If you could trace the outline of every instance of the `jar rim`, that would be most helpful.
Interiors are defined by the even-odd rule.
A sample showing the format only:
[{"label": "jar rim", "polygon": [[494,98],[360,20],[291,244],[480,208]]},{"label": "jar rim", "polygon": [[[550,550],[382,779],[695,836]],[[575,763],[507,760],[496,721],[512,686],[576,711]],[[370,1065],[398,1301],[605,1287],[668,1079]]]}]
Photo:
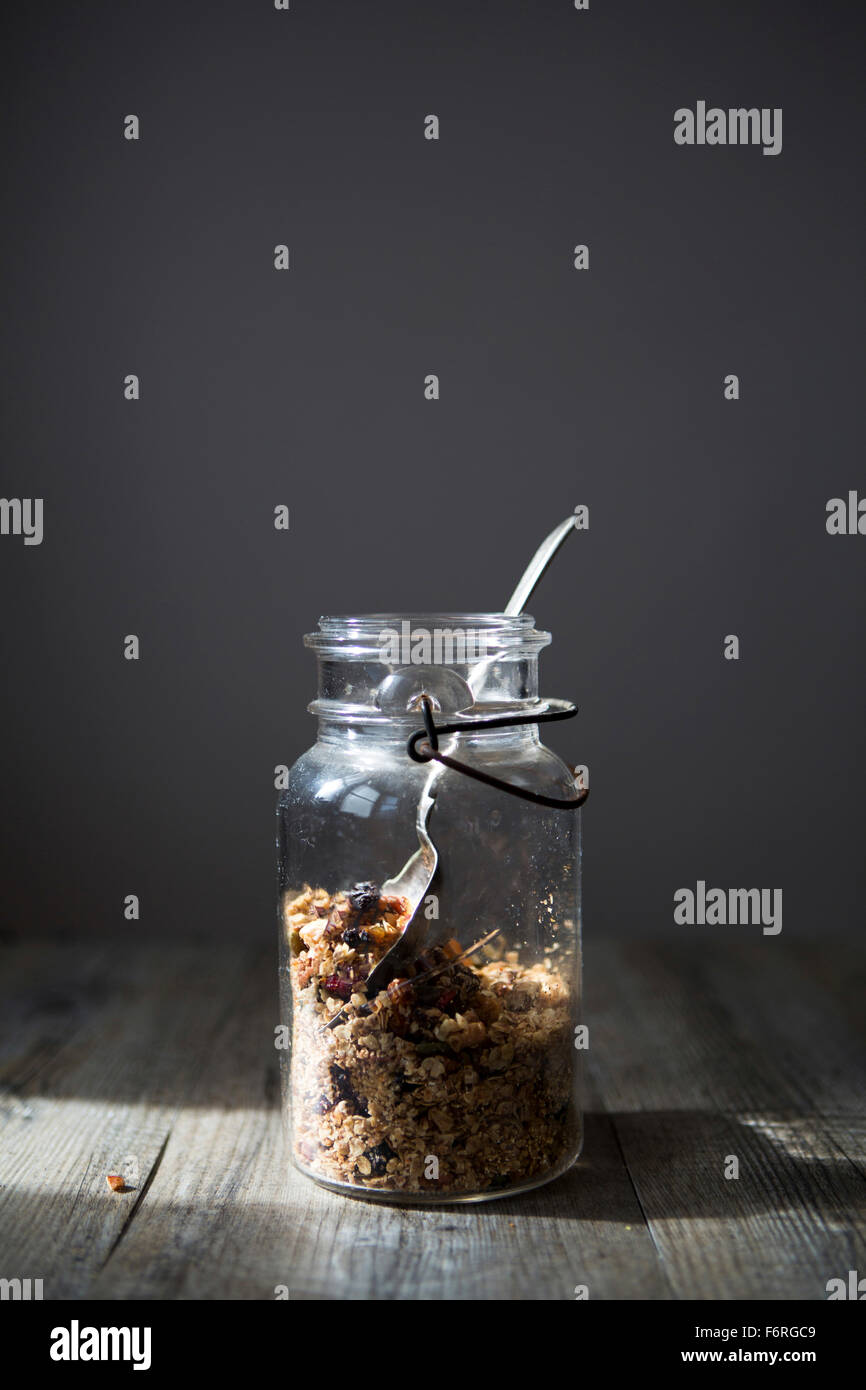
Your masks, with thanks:
[{"label": "jar rim", "polygon": [[342,658],[365,658],[382,659],[383,644],[391,634],[412,640],[422,634],[451,633],[465,636],[475,632],[485,644],[494,644],[505,654],[515,656],[521,650],[532,656],[552,641],[550,633],[535,629],[533,615],[523,613],[479,612],[382,613],[350,614],[319,617],[319,631],[303,635],[304,644],[322,656],[333,655]]}]

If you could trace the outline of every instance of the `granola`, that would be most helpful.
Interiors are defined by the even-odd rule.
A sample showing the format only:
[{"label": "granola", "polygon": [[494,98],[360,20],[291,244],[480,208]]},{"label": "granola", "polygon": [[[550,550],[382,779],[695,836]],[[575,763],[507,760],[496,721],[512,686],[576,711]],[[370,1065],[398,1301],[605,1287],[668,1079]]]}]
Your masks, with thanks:
[{"label": "granola", "polygon": [[[375,964],[399,937],[410,915],[407,900],[381,895],[376,885],[365,883],[332,895],[321,887],[283,896],[283,911],[293,1003],[291,1076],[294,1156],[304,1170],[325,1182],[364,1190],[413,1194],[481,1194],[539,1181],[567,1167],[576,1146],[576,1111],[573,1103],[572,1002],[566,982],[549,958],[537,964],[520,964],[518,951],[501,952],[493,959],[462,958],[462,947],[454,940],[423,955],[411,979],[396,980],[370,1001],[364,983]],[[339,1013],[335,1026],[325,1027]]]}]

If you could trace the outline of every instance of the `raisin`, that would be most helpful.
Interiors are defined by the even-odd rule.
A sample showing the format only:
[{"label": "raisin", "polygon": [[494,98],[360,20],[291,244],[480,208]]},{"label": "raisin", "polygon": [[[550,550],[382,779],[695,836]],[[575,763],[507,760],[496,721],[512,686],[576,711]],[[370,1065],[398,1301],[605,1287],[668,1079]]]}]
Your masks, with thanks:
[{"label": "raisin", "polygon": [[356,883],[347,895],[351,905],[360,915],[378,908],[380,893],[378,885],[366,880],[365,882]]},{"label": "raisin", "polygon": [[464,1006],[478,993],[480,986],[478,979],[474,972],[463,964],[452,966],[449,978],[458,989],[461,1001]]},{"label": "raisin", "polygon": [[343,930],[343,942],[352,949],[356,949],[361,946],[368,944],[370,939],[369,934],[366,930],[354,923],[352,923]]},{"label": "raisin", "polygon": [[438,968],[447,963],[448,958],[439,946],[434,946],[426,948],[419,952],[417,959],[417,966],[420,971],[425,972]]},{"label": "raisin", "polygon": [[380,1177],[386,1174],[388,1161],[398,1156],[385,1139],[380,1144],[365,1151],[364,1155],[370,1162],[372,1171],[371,1176]]},{"label": "raisin", "polygon": [[360,1116],[367,1117],[369,1113],[366,1104],[363,1099],[358,1096],[352,1085],[349,1073],[343,1068],[333,1063],[330,1067],[330,1073],[336,1102],[345,1101],[351,1108],[353,1113]]},{"label": "raisin", "polygon": [[448,1045],[440,1042],[439,1041],[422,1041],[415,1044],[416,1052],[420,1055],[425,1057],[432,1056],[452,1056],[452,1050]]},{"label": "raisin", "polygon": [[312,1107],[315,1114],[322,1115],[328,1113],[333,1107],[334,1103],[326,1097],[323,1093]]}]

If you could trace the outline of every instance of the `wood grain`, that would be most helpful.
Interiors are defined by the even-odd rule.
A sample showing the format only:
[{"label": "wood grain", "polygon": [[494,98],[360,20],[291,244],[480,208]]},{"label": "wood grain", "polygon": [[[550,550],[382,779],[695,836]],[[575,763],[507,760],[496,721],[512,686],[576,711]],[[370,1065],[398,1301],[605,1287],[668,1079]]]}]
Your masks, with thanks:
[{"label": "wood grain", "polygon": [[[496,1203],[425,1210],[375,1205],[330,1194],[293,1172],[282,1142],[273,1030],[277,1020],[274,952],[194,946],[70,947],[53,944],[0,946],[3,1027],[0,1031],[0,1277],[43,1278],[46,1298],[273,1299],[279,1285],[295,1300],[573,1300],[576,1285],[587,1285],[590,1299],[824,1299],[826,1280],[866,1267],[862,955],[836,943],[837,955],[775,939],[746,944],[686,941],[681,935],[665,943],[595,943],[588,955],[587,1013],[591,1029],[584,1158],[568,1176],[542,1190]],[[130,1174],[129,1192],[112,1194],[104,1177],[120,1169]],[[726,1157],[739,1160],[739,1178],[725,1178]]]}]

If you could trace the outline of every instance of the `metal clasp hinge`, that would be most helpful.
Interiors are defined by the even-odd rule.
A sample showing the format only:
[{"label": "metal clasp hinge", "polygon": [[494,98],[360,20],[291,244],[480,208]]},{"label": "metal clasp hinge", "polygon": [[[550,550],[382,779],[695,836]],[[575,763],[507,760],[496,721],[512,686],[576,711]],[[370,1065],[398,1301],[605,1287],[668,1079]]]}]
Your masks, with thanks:
[{"label": "metal clasp hinge", "polygon": [[425,727],[413,733],[407,744],[407,754],[415,761],[422,764],[434,760],[447,767],[493,787],[539,805],[559,809],[575,810],[588,799],[589,787],[580,787],[575,797],[563,798],[553,797],[518,786],[469,765],[443,752],[439,745],[439,737],[450,734],[566,720],[576,716],[579,708],[569,701],[555,700],[547,701],[548,708],[540,713],[460,720],[455,723],[435,725],[432,702],[425,694],[420,701]]}]

